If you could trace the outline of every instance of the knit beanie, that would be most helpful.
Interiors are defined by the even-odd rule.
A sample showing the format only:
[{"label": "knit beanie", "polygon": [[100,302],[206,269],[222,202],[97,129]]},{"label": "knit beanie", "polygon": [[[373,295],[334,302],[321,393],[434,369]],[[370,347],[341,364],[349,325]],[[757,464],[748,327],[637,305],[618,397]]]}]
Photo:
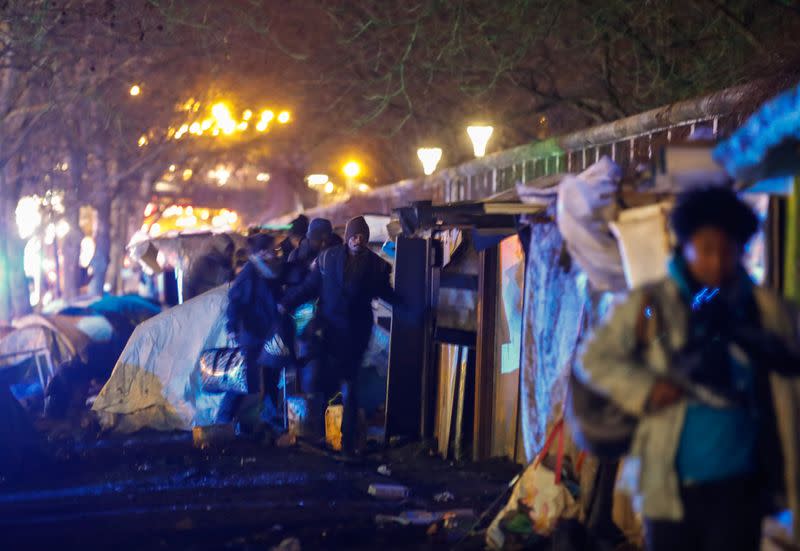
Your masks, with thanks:
[{"label": "knit beanie", "polygon": [[309,228],[309,220],[306,216],[301,214],[291,222],[290,229],[290,234],[297,236],[305,236]]},{"label": "knit beanie", "polygon": [[331,223],[329,220],[322,218],[315,218],[310,223],[306,236],[308,239],[321,240],[327,236],[330,236],[333,232],[333,228]]},{"label": "knit beanie", "polygon": [[363,216],[359,216],[351,219],[347,222],[345,233],[345,242],[349,241],[350,238],[358,234],[363,234],[369,241],[370,232],[369,227]]}]

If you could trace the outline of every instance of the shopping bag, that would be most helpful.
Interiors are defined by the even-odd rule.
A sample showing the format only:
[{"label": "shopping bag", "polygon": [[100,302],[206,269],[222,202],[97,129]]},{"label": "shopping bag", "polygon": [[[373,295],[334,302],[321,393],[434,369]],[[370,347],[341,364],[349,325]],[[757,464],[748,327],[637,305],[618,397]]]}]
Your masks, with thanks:
[{"label": "shopping bag", "polygon": [[226,393],[247,394],[248,390],[247,381],[247,375],[244,355],[241,348],[235,347],[208,349],[202,352],[200,358],[201,386],[204,391],[210,393]]}]

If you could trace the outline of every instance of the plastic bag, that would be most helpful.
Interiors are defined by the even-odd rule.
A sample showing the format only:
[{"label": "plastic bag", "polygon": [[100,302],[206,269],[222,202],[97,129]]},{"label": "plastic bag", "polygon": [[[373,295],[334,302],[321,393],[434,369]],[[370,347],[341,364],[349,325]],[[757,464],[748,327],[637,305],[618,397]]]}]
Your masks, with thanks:
[{"label": "plastic bag", "polygon": [[607,157],[603,157],[599,161],[577,176],[566,176],[559,186],[557,205],[557,221],[559,230],[567,244],[567,249],[572,257],[587,275],[594,289],[601,291],[621,291],[627,289],[622,260],[616,240],[610,233],[607,221],[615,219],[616,207],[614,200],[617,184],[621,176],[621,168]]},{"label": "plastic bag", "polygon": [[[491,549],[502,549],[505,541],[505,536],[502,524],[515,511],[525,511],[532,522],[534,532],[545,537],[552,534],[559,520],[565,518],[577,518],[580,514],[580,505],[562,480],[562,474],[564,454],[564,421],[560,418],[555,424],[542,450],[535,460],[524,472],[514,489],[507,505],[496,517],[487,531],[486,542]],[[542,463],[556,437],[558,441],[555,466],[555,472]]]}]

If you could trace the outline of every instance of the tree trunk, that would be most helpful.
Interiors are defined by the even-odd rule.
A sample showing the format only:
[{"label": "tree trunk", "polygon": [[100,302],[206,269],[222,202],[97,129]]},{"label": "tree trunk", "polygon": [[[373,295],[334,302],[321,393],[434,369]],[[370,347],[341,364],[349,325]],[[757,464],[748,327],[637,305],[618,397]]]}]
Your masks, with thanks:
[{"label": "tree trunk", "polygon": [[[100,165],[92,196],[92,201],[97,216],[94,236],[95,246],[95,252],[90,264],[92,271],[92,278],[89,284],[89,295],[102,296],[105,291],[108,272],[111,261],[110,255],[111,251],[111,243],[114,224],[112,214],[113,199],[118,189],[117,173],[117,162],[113,160]],[[97,154],[98,158],[103,158],[103,152],[99,148]]]},{"label": "tree trunk", "polygon": [[[13,306],[11,289],[10,274],[8,270],[0,269],[0,324],[6,324],[11,322],[13,318]],[[0,168],[0,230],[3,235],[9,235],[9,231],[12,227],[8,220],[8,205],[11,201],[9,196],[10,192],[3,177],[2,170]],[[10,260],[7,244],[9,240],[5,239],[0,242],[0,266],[7,266]]]},{"label": "tree trunk", "polygon": [[19,200],[20,188],[17,182],[8,177],[5,168],[0,173],[0,230],[5,237],[0,246],[0,264],[4,269],[0,270],[0,321],[9,322],[14,318],[26,315],[31,312],[30,298],[28,284],[24,271],[24,243],[18,236],[15,215],[16,206]]},{"label": "tree trunk", "polygon": [[106,275],[106,282],[110,287],[110,293],[118,295],[121,291],[121,270],[124,259],[125,247],[127,243],[127,234],[128,214],[123,206],[123,202],[120,197],[116,197],[111,204],[111,227],[108,271]]},{"label": "tree trunk", "polygon": [[95,236],[95,252],[91,264],[93,270],[92,277],[89,286],[89,295],[102,296],[105,288],[106,278],[110,263],[111,241],[111,223],[112,199],[108,194],[104,194],[95,205],[97,213],[97,226]]},{"label": "tree trunk", "polygon": [[62,247],[62,268],[64,276],[63,297],[68,301],[75,299],[79,295],[80,279],[79,260],[82,235],[79,227],[83,170],[86,162],[86,155],[82,151],[72,150],[70,154],[70,185],[65,195],[65,219],[69,226],[69,231],[63,240]]}]

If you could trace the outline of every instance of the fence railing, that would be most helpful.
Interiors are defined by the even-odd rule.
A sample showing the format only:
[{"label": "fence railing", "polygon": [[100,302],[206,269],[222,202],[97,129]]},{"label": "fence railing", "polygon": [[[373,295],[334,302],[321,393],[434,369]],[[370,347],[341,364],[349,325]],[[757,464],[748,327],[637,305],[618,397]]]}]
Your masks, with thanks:
[{"label": "fence railing", "polygon": [[390,213],[392,209],[419,200],[432,200],[435,204],[478,200],[512,188],[518,182],[529,182],[543,176],[565,172],[580,172],[606,155],[623,166],[649,161],[662,145],[687,139],[699,126],[705,127],[713,136],[724,136],[732,132],[751,111],[774,89],[760,81],[731,88],[702,97],[658,108],[633,116],[568,134],[498,152],[457,166],[443,169],[429,176],[405,180],[380,188],[338,204],[308,210],[307,217],[327,217],[337,224],[342,223],[352,216],[363,213]]}]

